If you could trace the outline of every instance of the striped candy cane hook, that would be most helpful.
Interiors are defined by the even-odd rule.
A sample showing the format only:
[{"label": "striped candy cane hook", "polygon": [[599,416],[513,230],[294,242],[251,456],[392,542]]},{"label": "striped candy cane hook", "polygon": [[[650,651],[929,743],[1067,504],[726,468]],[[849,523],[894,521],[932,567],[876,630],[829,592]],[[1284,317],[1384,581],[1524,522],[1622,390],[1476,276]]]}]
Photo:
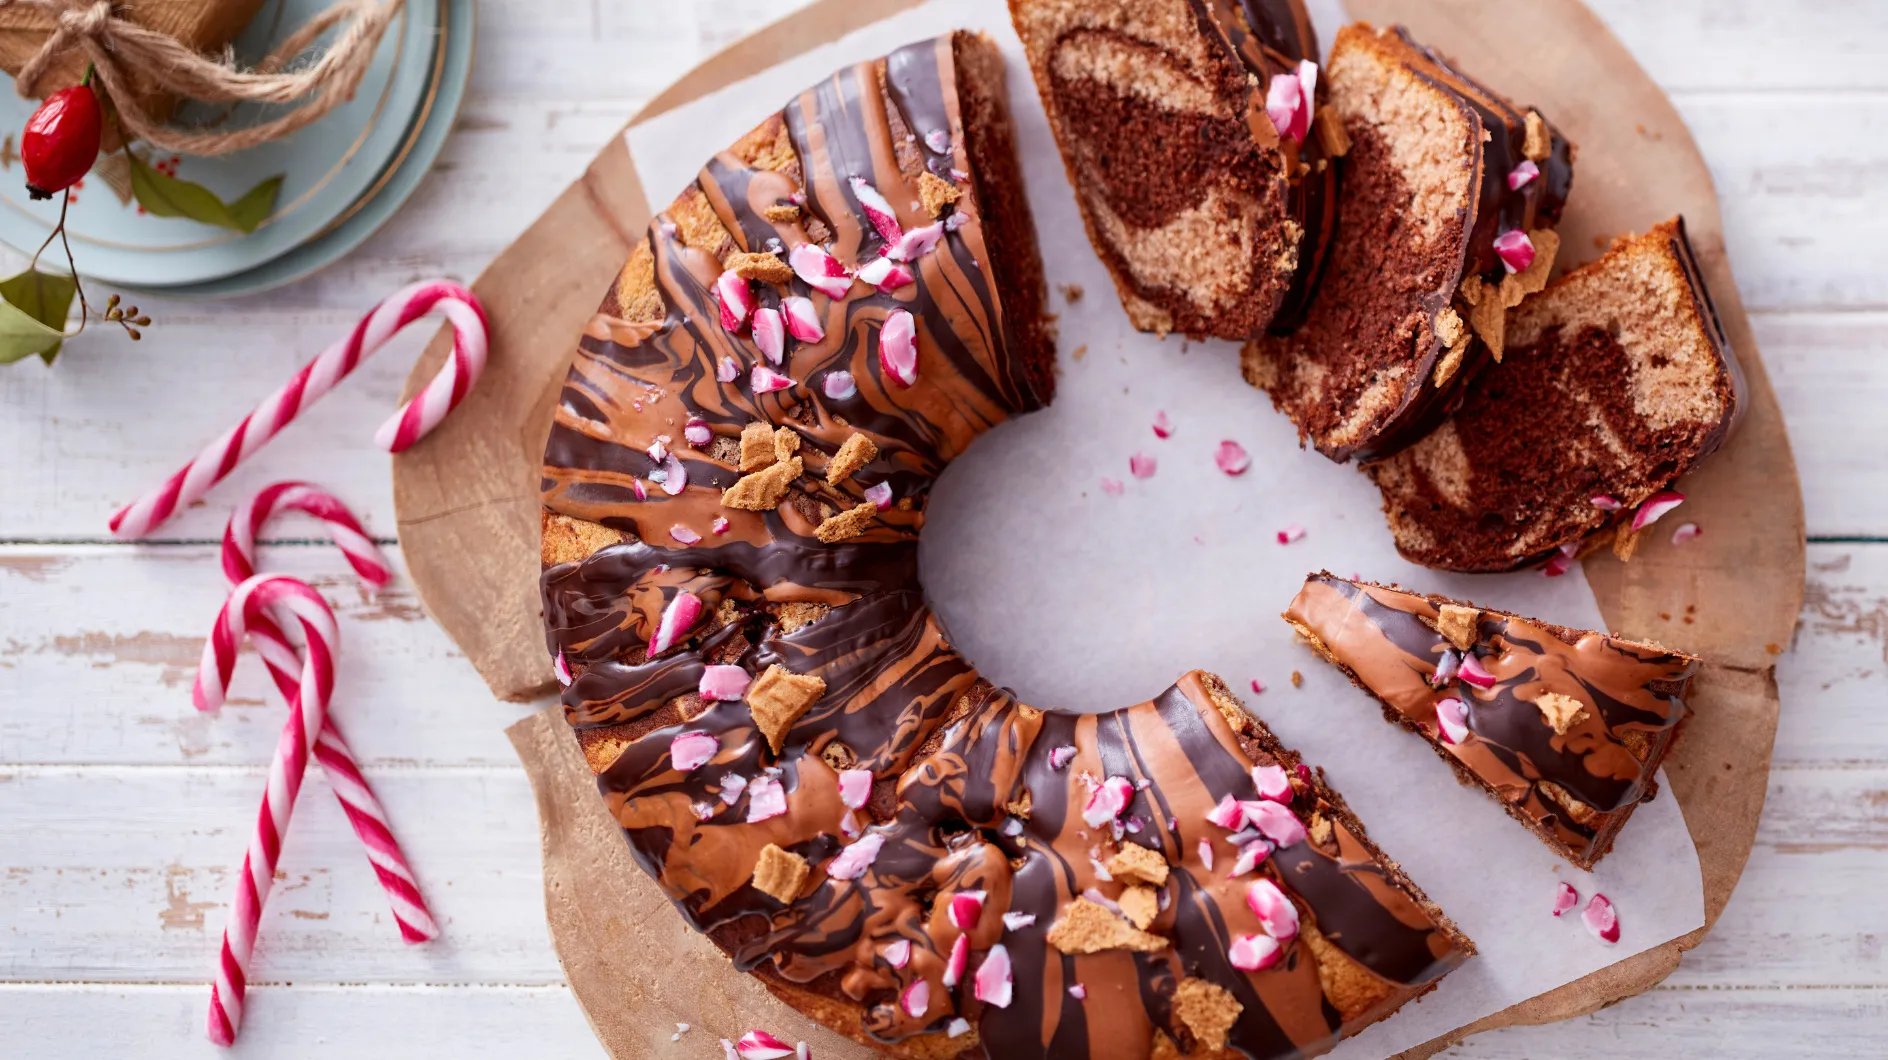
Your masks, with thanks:
[{"label": "striped candy cane hook", "polygon": [[307,643],[289,713],[270,765],[265,793],[237,880],[231,909],[223,934],[207,1020],[207,1034],[216,1044],[231,1045],[242,1020],[248,969],[260,921],[294,805],[332,695],[339,626],[324,599],[305,582],[279,575],[262,575],[243,581],[225,602],[205,651],[197,682],[200,691],[218,670],[217,644],[241,641],[248,628],[276,607],[300,623]]},{"label": "striped candy cane hook", "polygon": [[[388,816],[370,788],[334,718],[329,718],[321,731],[314,751],[385,892],[404,940],[413,944],[437,937],[438,928],[424,902],[415,877],[391,829]],[[391,567],[353,515],[339,499],[307,483],[287,482],[268,486],[234,513],[224,536],[222,562],[232,587],[255,575],[255,538],[262,525],[276,512],[289,508],[308,512],[327,523],[338,547],[362,577],[377,588],[391,581]],[[292,702],[299,682],[300,656],[273,619],[260,615],[248,625],[248,635],[284,697]],[[234,667],[233,646],[226,643],[215,664],[221,682]]]},{"label": "striped candy cane hook", "polygon": [[211,443],[160,486],[115,513],[109,524],[114,534],[126,540],[147,536],[182,507],[194,502],[354,370],[366,358],[407,325],[435,310],[444,314],[454,329],[453,353],[420,394],[400,408],[376,433],[376,443],[394,452],[402,451],[434,428],[466,395],[484,367],[488,351],[488,329],[483,309],[469,289],[444,281],[425,281],[396,292],[364,317],[348,336],[322,352],[241,421]]}]

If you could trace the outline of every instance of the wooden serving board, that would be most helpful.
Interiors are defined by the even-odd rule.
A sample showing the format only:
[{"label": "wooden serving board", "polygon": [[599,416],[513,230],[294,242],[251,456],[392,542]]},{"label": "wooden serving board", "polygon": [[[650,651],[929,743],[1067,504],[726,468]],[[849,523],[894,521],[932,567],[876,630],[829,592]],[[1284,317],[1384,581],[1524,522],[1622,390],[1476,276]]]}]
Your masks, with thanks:
[{"label": "wooden serving board", "polygon": [[[1772,660],[1790,641],[1802,599],[1805,549],[1801,495],[1784,425],[1725,256],[1719,210],[1708,170],[1672,104],[1580,0],[1348,0],[1351,15],[1381,24],[1399,22],[1516,100],[1538,105],[1579,145],[1575,191],[1561,226],[1563,268],[1597,256],[1611,238],[1682,212],[1746,380],[1744,418],[1727,446],[1685,484],[1686,514],[1710,531],[1680,550],[1657,534],[1628,565],[1600,556],[1586,561],[1586,574],[1613,632],[1675,642],[1708,658],[1691,700],[1696,712],[1666,769],[1700,857],[1705,902],[1704,928],[1449,1033],[1403,1055],[1424,1058],[1480,1030],[1570,1018],[1643,991],[1665,978],[1722,912],[1750,852],[1764,798],[1779,705]],[[538,599],[538,471],[553,404],[576,336],[650,218],[624,138],[606,144],[585,173],[474,284],[493,321],[492,354],[484,377],[454,417],[393,463],[400,538],[420,597],[499,696],[525,699],[550,689]],[[678,918],[655,886],[634,866],[555,707],[516,724],[510,734],[536,790],[543,832],[546,903],[552,933],[570,983],[606,1048],[619,1058],[653,1055],[682,1021],[702,1027],[759,1026],[811,1043],[822,1057],[867,1057],[871,1053],[778,1003]],[[917,2],[821,0],[704,62],[644,108],[637,121],[661,113]],[[450,347],[444,336],[433,341],[408,382],[409,394],[430,378]]]}]

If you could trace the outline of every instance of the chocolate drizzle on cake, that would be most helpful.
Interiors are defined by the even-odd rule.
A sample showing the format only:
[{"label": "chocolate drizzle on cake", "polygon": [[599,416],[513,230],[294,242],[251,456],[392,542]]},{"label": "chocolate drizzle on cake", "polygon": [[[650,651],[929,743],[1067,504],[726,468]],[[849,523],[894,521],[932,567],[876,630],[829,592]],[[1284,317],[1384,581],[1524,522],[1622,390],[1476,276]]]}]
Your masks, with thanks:
[{"label": "chocolate drizzle on cake", "polygon": [[[1581,632],[1323,573],[1310,577],[1284,616],[1318,651],[1384,704],[1385,716],[1430,740],[1444,759],[1485,789],[1571,863],[1588,869],[1603,856],[1635,807],[1657,790],[1653,777],[1686,711],[1682,697],[1699,664],[1696,658],[1591,632]],[[1459,703],[1463,732],[1450,733],[1438,711]],[[1466,625],[1453,639],[1445,629],[1450,616]],[[1487,673],[1477,682],[1461,675],[1464,664]]]},{"label": "chocolate drizzle on cake", "polygon": [[[1339,797],[1249,716],[1215,677],[1191,672],[1156,700],[1101,715],[1034,710],[983,679],[955,650],[921,594],[915,548],[931,483],[983,430],[1049,400],[1037,262],[1009,148],[992,45],[960,33],[838,72],[716,159],[651,229],[581,340],[556,416],[544,467],[547,566],[542,581],[549,646],[571,671],[564,708],[634,856],[695,926],[787,1000],[845,1033],[899,1056],[1149,1058],[1162,1040],[1201,1054],[1215,1022],[1192,1022],[1176,998],[1226,997],[1239,1006],[1223,1045],[1249,1058],[1311,1055],[1428,989],[1474,948],[1369,839]],[[893,243],[865,207],[875,191],[907,232],[933,222],[919,203],[924,174],[959,186],[935,248],[908,261],[915,280],[883,292],[856,279],[836,298],[803,279],[754,285],[760,308],[807,298],[825,337],[790,341],[774,365],[749,329],[724,327],[718,282],[731,255],[818,245],[853,272]],[[1049,944],[1048,933],[1084,903],[1130,901],[1104,863],[1128,845],[1156,852],[1168,875],[1143,931],[1109,912],[1103,919],[1137,946]],[[1257,799],[1253,766],[1278,766],[1293,779],[1280,800],[1307,827],[1240,878],[1233,833],[1204,819],[1224,797]],[[1264,931],[1245,894],[1256,879],[1274,881],[1302,920],[1274,968],[1242,972],[1228,956],[1235,938]],[[767,733],[752,702],[705,698],[703,678],[716,665],[789,678],[810,692]],[[917,377],[906,385],[880,362],[885,331],[898,310],[916,322]],[[725,505],[723,493],[755,475],[793,473],[756,508]],[[1001,947],[1011,966],[1008,1004],[972,987]],[[817,529],[862,503],[875,515],[858,536],[827,541]],[[824,471],[855,434],[872,442],[870,459],[831,482]],[[1123,806],[1098,825],[1083,816],[1093,788],[1118,781]],[[673,741],[686,734],[713,753],[679,765]],[[782,389],[753,392],[757,365],[794,380]],[[963,924],[951,899],[975,894],[983,912]],[[770,864],[811,870],[754,877],[765,851]],[[959,972],[949,962],[961,936],[970,957]],[[945,1034],[956,1017],[975,1026],[966,1038]]]}]

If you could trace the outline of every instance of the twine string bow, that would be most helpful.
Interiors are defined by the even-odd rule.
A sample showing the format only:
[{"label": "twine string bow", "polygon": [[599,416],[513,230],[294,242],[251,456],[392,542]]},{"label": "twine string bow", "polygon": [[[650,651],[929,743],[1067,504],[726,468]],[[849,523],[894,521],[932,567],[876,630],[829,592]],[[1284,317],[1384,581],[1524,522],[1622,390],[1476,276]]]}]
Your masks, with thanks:
[{"label": "twine string bow", "polygon": [[[250,71],[238,68],[230,51],[215,59],[198,53],[171,36],[133,22],[110,0],[0,0],[0,8],[30,8],[44,12],[54,21],[52,32],[15,78],[21,96],[37,97],[40,80],[58,57],[75,47],[91,62],[128,137],[142,140],[161,150],[202,156],[226,154],[286,136],[316,121],[353,95],[374,57],[383,34],[406,0],[339,0],[302,26]],[[251,102],[297,106],[278,117],[249,127],[225,131],[200,131],[173,126],[147,112],[131,81],[134,74],[145,84],[174,96],[212,103]],[[285,68],[330,28],[346,25],[319,57],[290,71]]]}]

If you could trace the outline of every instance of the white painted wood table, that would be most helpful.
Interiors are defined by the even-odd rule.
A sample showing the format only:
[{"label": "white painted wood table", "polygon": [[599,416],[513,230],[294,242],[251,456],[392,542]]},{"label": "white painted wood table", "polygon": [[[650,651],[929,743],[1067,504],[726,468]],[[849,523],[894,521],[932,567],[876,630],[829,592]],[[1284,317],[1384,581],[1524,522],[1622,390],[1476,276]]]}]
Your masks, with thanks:
[{"label": "white painted wood table", "polygon": [[[781,0],[484,0],[472,94],[442,160],[398,220],[359,251],[319,276],[269,295],[212,305],[147,302],[156,323],[136,347],[96,329],[48,370],[34,362],[0,370],[0,1056],[202,1057],[205,984],[230,884],[282,715],[257,666],[246,665],[220,718],[191,712],[187,685],[222,590],[214,543],[228,505],[268,480],[307,476],[336,490],[383,536],[394,527],[386,456],[369,445],[422,338],[407,335],[156,545],[110,544],[103,523],[114,505],[153,483],[395,286],[423,276],[470,278],[541,210],[642,101],[709,52],[783,11]],[[1766,811],[1748,871],[1716,930],[1658,990],[1569,1024],[1488,1033],[1453,1051],[1459,1057],[1775,1058],[1888,1056],[1888,508],[1888,178],[1888,5],[1874,0],[1598,0],[1596,6],[1679,105],[1718,180],[1732,262],[1789,422],[1807,501],[1811,564],[1803,626],[1779,665],[1783,711]],[[265,564],[311,577],[340,607],[345,655],[336,709],[403,837],[445,931],[435,945],[404,947],[339,810],[311,778],[264,922],[241,1053],[274,1056],[593,1056],[601,1053],[564,983],[544,925],[533,800],[501,729],[529,708],[494,701],[404,584],[369,599],[306,522],[285,521]],[[709,1037],[695,1034],[674,1055],[719,1056]]]}]

